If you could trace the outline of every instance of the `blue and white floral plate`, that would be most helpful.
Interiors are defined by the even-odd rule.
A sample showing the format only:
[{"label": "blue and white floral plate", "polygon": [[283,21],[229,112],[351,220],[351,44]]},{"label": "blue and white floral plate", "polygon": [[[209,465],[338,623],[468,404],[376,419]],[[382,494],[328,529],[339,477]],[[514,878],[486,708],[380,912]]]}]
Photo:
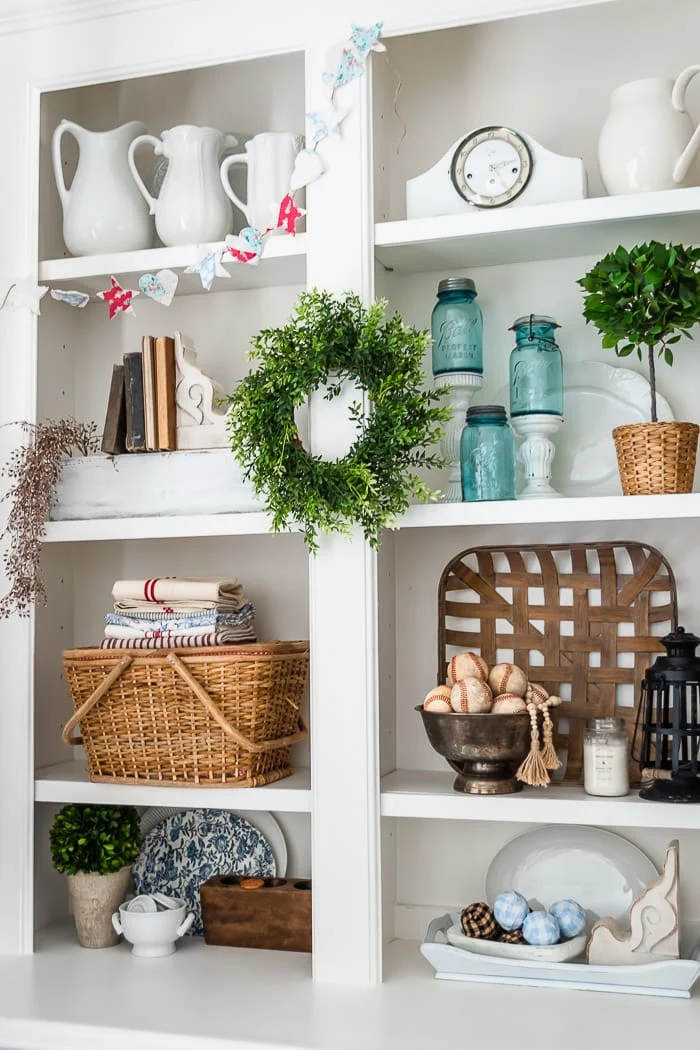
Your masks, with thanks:
[{"label": "blue and white floral plate", "polygon": [[199,886],[214,874],[232,874],[242,876],[275,876],[277,872],[273,850],[264,835],[246,819],[232,812],[220,810],[189,810],[170,815],[152,829],[143,840],[140,854],[133,867],[134,890],[137,894],[162,893],[184,899],[195,917],[190,933],[202,935],[203,931]]}]

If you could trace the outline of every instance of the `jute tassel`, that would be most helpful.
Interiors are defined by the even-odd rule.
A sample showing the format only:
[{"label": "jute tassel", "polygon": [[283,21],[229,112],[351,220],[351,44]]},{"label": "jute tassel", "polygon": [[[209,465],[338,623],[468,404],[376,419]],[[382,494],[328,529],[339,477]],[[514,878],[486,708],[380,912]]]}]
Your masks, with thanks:
[{"label": "jute tassel", "polygon": [[540,738],[538,726],[538,709],[535,703],[528,701],[527,706],[531,726],[530,751],[516,773],[516,778],[522,782],[531,786],[547,786],[550,781],[546,766],[543,761],[540,746]]},{"label": "jute tassel", "polygon": [[558,706],[562,700],[557,696],[550,696],[539,708],[543,715],[543,735],[544,741],[541,754],[546,769],[552,771],[559,769],[561,767],[561,763],[555,750],[553,742],[553,732],[554,728],[550,713],[549,708]]}]

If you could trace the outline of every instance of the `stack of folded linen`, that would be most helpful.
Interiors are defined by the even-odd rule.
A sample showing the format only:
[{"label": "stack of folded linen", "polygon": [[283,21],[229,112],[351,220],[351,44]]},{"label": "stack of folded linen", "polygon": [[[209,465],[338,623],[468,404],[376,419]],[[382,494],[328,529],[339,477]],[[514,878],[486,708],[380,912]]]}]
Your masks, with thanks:
[{"label": "stack of folded linen", "polygon": [[256,641],[254,606],[246,598],[241,584],[234,578],[184,577],[167,577],[154,579],[117,581],[113,586],[114,612],[106,616],[105,638],[100,648],[133,649],[188,648],[238,644]]}]

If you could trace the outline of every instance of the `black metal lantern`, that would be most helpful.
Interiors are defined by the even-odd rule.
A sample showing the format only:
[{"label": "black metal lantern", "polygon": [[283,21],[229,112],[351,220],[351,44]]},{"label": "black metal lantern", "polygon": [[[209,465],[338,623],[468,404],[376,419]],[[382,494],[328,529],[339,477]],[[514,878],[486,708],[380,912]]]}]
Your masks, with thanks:
[{"label": "black metal lantern", "polygon": [[[700,660],[694,651],[700,643],[700,638],[680,627],[661,640],[667,651],[667,655],[658,657],[646,671],[632,747],[634,760],[639,763],[643,779],[652,778],[652,784],[640,790],[640,797],[656,801],[679,802],[700,802],[700,781],[698,766],[698,755],[700,748]],[[641,736],[639,756],[635,752],[638,732]]]}]

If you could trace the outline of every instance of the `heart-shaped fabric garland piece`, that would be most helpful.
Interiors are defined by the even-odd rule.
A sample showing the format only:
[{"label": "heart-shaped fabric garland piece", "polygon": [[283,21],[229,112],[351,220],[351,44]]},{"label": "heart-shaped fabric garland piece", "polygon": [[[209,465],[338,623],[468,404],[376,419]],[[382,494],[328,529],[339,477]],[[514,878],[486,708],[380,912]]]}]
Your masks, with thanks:
[{"label": "heart-shaped fabric garland piece", "polygon": [[170,306],[174,297],[178,284],[178,275],[170,269],[164,269],[155,274],[148,273],[141,276],[138,283],[140,291],[146,296],[163,306]]},{"label": "heart-shaped fabric garland piece", "polygon": [[314,150],[304,149],[297,154],[291,180],[290,188],[292,193],[312,183],[324,173],[324,163],[319,153]]}]

